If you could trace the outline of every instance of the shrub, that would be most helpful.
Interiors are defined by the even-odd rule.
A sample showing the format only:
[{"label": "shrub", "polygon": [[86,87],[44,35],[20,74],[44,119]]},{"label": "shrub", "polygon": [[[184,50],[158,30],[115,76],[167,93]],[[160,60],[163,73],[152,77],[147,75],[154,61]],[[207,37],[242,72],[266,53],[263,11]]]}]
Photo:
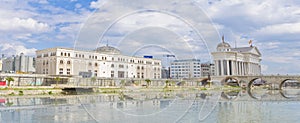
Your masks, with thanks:
[{"label": "shrub", "polygon": [[21,90],[20,89],[19,94],[20,96],[24,95],[23,91]]}]

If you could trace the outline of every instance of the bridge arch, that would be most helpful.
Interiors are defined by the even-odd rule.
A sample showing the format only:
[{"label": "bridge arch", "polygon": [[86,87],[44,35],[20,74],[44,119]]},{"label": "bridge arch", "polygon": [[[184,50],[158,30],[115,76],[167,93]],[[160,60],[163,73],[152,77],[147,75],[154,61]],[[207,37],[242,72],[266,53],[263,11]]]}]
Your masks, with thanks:
[{"label": "bridge arch", "polygon": [[266,84],[266,81],[261,78],[257,77],[252,79],[251,79],[248,84],[247,87],[251,89],[252,89],[253,85],[254,87],[254,82],[258,80],[260,80],[260,82],[255,84],[259,85],[257,86],[261,85]]},{"label": "bridge arch", "polygon": [[296,81],[296,83],[299,83],[298,87],[300,84],[300,82],[298,80],[292,79],[287,79],[283,80],[281,83],[280,81],[279,88],[281,91],[283,86],[286,82],[291,81]]}]

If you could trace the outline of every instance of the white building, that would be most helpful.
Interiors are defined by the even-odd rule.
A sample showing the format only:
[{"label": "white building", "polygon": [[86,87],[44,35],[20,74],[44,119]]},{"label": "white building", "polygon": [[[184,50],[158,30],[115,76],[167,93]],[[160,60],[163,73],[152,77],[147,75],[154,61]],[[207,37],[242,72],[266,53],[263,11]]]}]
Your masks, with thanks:
[{"label": "white building", "polygon": [[242,75],[260,75],[261,73],[261,63],[260,65],[261,59],[261,54],[258,49],[258,48],[254,46],[244,47],[232,48],[229,44],[225,42],[223,37],[222,42],[217,46],[217,50],[216,52],[212,52],[212,55],[214,59],[215,69],[215,74],[218,76]]},{"label": "white building", "polygon": [[201,77],[201,64],[199,59],[188,59],[184,60],[174,60],[171,64],[171,72],[170,74],[171,78],[175,79],[182,78],[197,78]]},{"label": "white building", "polygon": [[20,56],[14,56],[2,59],[2,71],[5,72],[11,72],[9,73],[13,72],[14,74],[14,72],[21,73],[34,73],[35,71],[35,58],[30,56],[26,56],[22,53],[21,52]]},{"label": "white building", "polygon": [[93,51],[83,51],[65,48],[52,48],[36,51],[37,59],[36,58],[37,73],[43,74],[60,75],[80,75],[84,77],[89,77],[93,76],[97,77],[114,78],[145,78],[152,79],[161,78],[161,61],[156,59],[135,57],[122,55],[120,51],[114,47],[108,46],[100,47]]}]

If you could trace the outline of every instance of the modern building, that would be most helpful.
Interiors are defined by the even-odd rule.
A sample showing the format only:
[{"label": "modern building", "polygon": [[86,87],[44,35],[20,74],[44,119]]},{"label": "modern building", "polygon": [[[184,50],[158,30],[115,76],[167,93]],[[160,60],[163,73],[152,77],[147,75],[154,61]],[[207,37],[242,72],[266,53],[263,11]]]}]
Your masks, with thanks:
[{"label": "modern building", "polygon": [[167,67],[163,67],[161,70],[161,78],[165,79],[169,79],[170,77],[170,67],[165,68]]},{"label": "modern building", "polygon": [[12,73],[35,73],[35,58],[30,56],[26,56],[22,53],[21,52],[20,56],[14,56],[2,59],[2,70],[3,72]]},{"label": "modern building", "polygon": [[216,52],[212,52],[212,55],[214,59],[215,68],[215,72],[216,76],[220,76],[241,75],[260,75],[261,73],[261,63],[260,65],[261,59],[261,54],[258,49],[257,47],[253,46],[252,45],[248,47],[242,47],[232,48],[228,43],[224,41],[224,36],[221,43],[217,45],[217,50]]},{"label": "modern building", "polygon": [[171,78],[175,79],[190,78],[200,78],[201,76],[201,64],[199,59],[187,59],[183,60],[174,60],[171,64],[171,72],[170,74]]},{"label": "modern building", "polygon": [[215,69],[214,64],[212,64],[209,62],[205,63],[201,63],[201,76],[203,77],[214,76],[215,74]]},{"label": "modern building", "polygon": [[161,78],[161,61],[151,58],[142,58],[138,57],[126,56],[121,54],[120,50],[113,47],[107,45],[107,46],[100,47],[92,51],[85,51],[77,50],[66,48],[52,48],[41,50],[36,51],[37,59],[36,58],[37,73],[41,74],[60,75],[65,75],[69,76],[74,75],[79,75],[85,77],[91,77],[116,78],[141,78],[156,79]]}]

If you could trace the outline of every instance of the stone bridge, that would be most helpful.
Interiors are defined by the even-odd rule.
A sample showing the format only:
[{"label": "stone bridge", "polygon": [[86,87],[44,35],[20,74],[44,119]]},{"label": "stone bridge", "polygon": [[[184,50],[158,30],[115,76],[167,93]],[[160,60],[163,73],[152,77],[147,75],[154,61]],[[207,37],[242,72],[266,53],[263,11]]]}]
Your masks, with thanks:
[{"label": "stone bridge", "polygon": [[[289,80],[296,81],[300,82],[300,76],[296,76],[278,75],[265,75],[261,76],[212,76],[211,79],[214,83],[214,81],[221,82],[222,85],[228,84],[226,82],[231,79],[231,80],[235,80],[239,86],[244,87],[251,88],[253,84],[254,81],[258,79],[261,79],[267,82],[264,84],[270,85],[272,88],[277,89],[282,89],[283,84],[287,81]],[[202,81],[208,78],[202,78],[201,82]]]}]

